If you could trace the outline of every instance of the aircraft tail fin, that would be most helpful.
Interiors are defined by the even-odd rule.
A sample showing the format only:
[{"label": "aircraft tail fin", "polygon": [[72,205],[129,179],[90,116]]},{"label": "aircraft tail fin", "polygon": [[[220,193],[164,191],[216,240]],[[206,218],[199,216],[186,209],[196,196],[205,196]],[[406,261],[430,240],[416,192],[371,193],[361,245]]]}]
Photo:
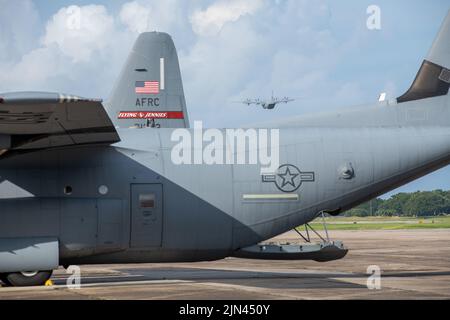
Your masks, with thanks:
[{"label": "aircraft tail fin", "polygon": [[423,99],[438,96],[447,95],[450,87],[450,11],[449,11],[436,38],[413,83],[409,90],[403,95],[396,100],[400,103],[410,101]]},{"label": "aircraft tail fin", "polygon": [[180,128],[189,127],[189,124],[179,63],[176,49],[172,39],[168,34],[157,32],[147,32],[139,35],[125,65],[106,105],[108,113],[116,127],[149,126],[172,128]]}]

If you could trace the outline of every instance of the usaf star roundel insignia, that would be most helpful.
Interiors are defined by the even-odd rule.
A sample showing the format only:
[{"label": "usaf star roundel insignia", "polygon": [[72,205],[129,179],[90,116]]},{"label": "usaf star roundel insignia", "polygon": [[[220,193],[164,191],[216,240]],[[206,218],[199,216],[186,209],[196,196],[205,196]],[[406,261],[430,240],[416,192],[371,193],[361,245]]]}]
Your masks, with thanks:
[{"label": "usaf star roundel insignia", "polygon": [[311,182],[315,181],[315,172],[301,172],[295,165],[286,164],[279,167],[276,174],[268,175],[263,175],[263,182],[270,182],[274,183],[279,190],[286,193],[293,192],[299,189],[303,182]]}]

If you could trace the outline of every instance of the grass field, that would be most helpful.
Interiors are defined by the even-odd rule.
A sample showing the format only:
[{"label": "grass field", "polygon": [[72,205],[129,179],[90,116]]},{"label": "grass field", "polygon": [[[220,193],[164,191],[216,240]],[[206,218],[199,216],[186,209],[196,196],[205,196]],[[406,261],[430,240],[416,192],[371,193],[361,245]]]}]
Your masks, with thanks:
[{"label": "grass field", "polygon": [[[437,217],[422,217],[418,218],[410,217],[329,217],[325,218],[328,230],[387,230],[410,229],[450,228],[450,216],[439,216]],[[323,230],[322,219],[319,218],[309,224],[314,228],[318,230]],[[304,229],[304,227],[300,227],[299,230]]]}]

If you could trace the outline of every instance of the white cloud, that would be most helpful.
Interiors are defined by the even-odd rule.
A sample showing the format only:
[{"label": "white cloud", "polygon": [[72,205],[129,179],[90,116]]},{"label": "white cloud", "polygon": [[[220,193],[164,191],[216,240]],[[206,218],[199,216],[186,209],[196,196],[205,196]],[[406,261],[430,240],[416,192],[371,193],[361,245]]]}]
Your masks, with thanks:
[{"label": "white cloud", "polygon": [[[327,8],[323,1],[311,2],[288,0],[275,3],[264,0],[220,0],[213,2],[202,0],[191,2],[179,0],[135,0],[126,2],[114,16],[102,5],[73,6],[59,9],[48,21],[39,46],[20,57],[18,62],[8,65],[0,76],[0,87],[16,90],[52,90],[97,97],[106,95],[110,91],[138,32],[154,30],[165,31],[171,33],[179,50],[181,66],[190,113],[194,119],[204,118],[208,125],[216,126],[244,124],[251,121],[266,120],[267,113],[257,112],[253,109],[243,109],[230,103],[243,97],[268,97],[273,89],[278,95],[305,96],[321,95],[323,86],[327,84],[330,95],[340,96],[341,88],[326,79],[343,55],[342,44],[337,44],[329,30]],[[295,108],[281,108],[272,114],[279,117],[298,113]],[[238,119],[227,111],[234,109],[243,113]],[[316,107],[313,99],[310,108],[301,108],[300,112]],[[78,12],[80,17],[78,26],[73,16]]]},{"label": "white cloud", "polygon": [[39,24],[40,20],[39,15],[32,1],[30,0],[15,1],[5,0],[0,0],[0,61],[7,61],[9,62],[18,60],[24,54],[36,47],[40,33]]},{"label": "white cloud", "polygon": [[34,90],[51,91],[58,91],[96,97],[101,97],[109,92],[135,37],[117,28],[114,17],[110,15],[104,6],[92,5],[86,6],[73,6],[61,8],[39,30],[45,32],[29,51],[19,55],[17,60],[8,59],[0,60],[0,65],[3,71],[0,75],[0,91]]},{"label": "white cloud", "polygon": [[258,35],[247,21],[240,21],[233,24],[228,24],[217,37],[206,38],[200,37],[187,52],[181,52],[180,61],[184,78],[188,102],[194,115],[207,115],[207,125],[219,124],[215,122],[226,118],[217,115],[225,110],[233,99],[232,97],[237,94],[258,77],[255,73],[257,66],[261,59],[260,51],[267,49],[267,44],[262,36]]},{"label": "white cloud", "polygon": [[228,22],[234,22],[243,16],[252,14],[262,7],[263,3],[263,0],[221,0],[209,6],[206,10],[197,10],[192,14],[190,18],[194,32],[199,35],[206,36],[216,35],[223,27]]},{"label": "white cloud", "polygon": [[61,75],[64,71],[64,63],[60,63],[62,58],[59,54],[57,48],[52,47],[48,48],[38,48],[23,56],[21,60],[13,68],[9,73],[8,80],[7,80],[9,84],[15,87],[15,90],[23,88],[23,90],[28,90],[25,88],[34,88],[36,84],[48,81],[50,77]]},{"label": "white cloud", "polygon": [[[105,6],[99,5],[71,6],[61,8],[43,24],[37,25],[34,21],[39,15],[32,2],[27,0],[15,2],[0,0],[0,4],[9,9],[8,14],[1,10],[0,15],[6,19],[0,22],[0,49],[5,48],[0,51],[0,91],[40,90],[45,91],[58,91],[88,96],[106,98],[112,88],[114,83],[139,32],[155,29],[163,31],[182,32],[179,30],[191,30],[187,16],[182,20],[182,13],[187,11],[185,1],[173,0],[164,1],[144,0],[128,2],[123,5],[116,16],[110,13]],[[16,21],[8,17],[14,11],[25,12],[27,16],[17,15]],[[143,19],[148,22],[147,26],[132,23]],[[4,21],[10,21],[13,26],[3,25]],[[9,53],[3,56],[1,51]],[[30,44],[25,46],[19,44]]]},{"label": "white cloud", "polygon": [[140,33],[148,31],[161,31],[173,33],[180,29],[188,21],[185,17],[186,13],[186,7],[190,5],[190,2],[179,0],[166,0],[162,1],[156,0],[135,0],[130,2],[126,2],[121,8],[119,15],[120,21],[126,26],[128,30],[134,33]]},{"label": "white cloud", "polygon": [[114,34],[114,18],[108,14],[104,6],[96,5],[81,6],[83,7],[73,6],[60,9],[47,24],[46,29],[46,33],[43,39],[43,44],[48,47],[55,43],[62,53],[76,61],[88,61],[92,56],[93,52],[103,50],[113,38]]},{"label": "white cloud", "polygon": [[[322,0],[313,1],[303,0],[190,0],[127,0],[115,13],[100,5],[73,6],[60,9],[46,21],[42,21],[37,6],[48,6],[44,1],[23,0],[19,1],[0,0],[0,91],[32,90],[57,91],[93,97],[107,97],[139,32],[155,30],[169,32],[173,37],[179,53],[181,68],[191,120],[203,119],[208,126],[231,127],[251,123],[259,123],[303,114],[309,112],[330,110],[344,105],[366,101],[376,101],[378,93],[383,90],[393,97],[397,87],[389,78],[398,83],[409,69],[407,61],[403,67],[394,68],[396,74],[386,75],[375,61],[391,61],[396,58],[401,60],[421,43],[429,44],[430,39],[418,38],[413,48],[399,46],[393,36],[404,23],[398,23],[386,33],[378,33],[378,38],[367,32],[365,25],[365,9],[358,18],[359,6]],[[278,96],[292,96],[300,99],[289,105],[284,105],[270,112],[231,103],[242,98],[268,97],[273,89]],[[80,28],[72,29],[74,8],[80,11]],[[384,51],[369,44],[374,41],[396,49]],[[411,84],[409,80],[401,86]]]},{"label": "white cloud", "polygon": [[130,31],[140,33],[150,30],[151,14],[151,7],[143,5],[139,1],[134,1],[124,4],[119,14],[121,22],[127,26]]},{"label": "white cloud", "polygon": [[[277,3],[258,1],[258,5],[233,16],[226,13],[227,2],[220,0],[203,11],[195,11],[191,18],[194,30],[199,36],[189,50],[183,50],[181,54],[182,71],[184,75],[188,104],[194,119],[196,115],[201,115],[208,126],[233,126],[267,121],[270,119],[287,117],[316,109],[327,97],[323,96],[323,87],[328,86],[329,97],[341,89],[329,80],[330,74],[338,63],[343,59],[346,47],[344,43],[337,43],[329,28],[329,10],[322,0],[314,2],[293,0],[281,1]],[[282,106],[269,114],[256,108],[246,108],[231,102],[249,97],[267,98],[271,95],[273,89],[278,96],[291,96],[301,99],[290,106]],[[193,19],[208,16],[203,20]],[[325,104],[329,109],[334,105]],[[308,100],[305,106],[305,96]],[[302,104],[301,108],[294,107]]]}]

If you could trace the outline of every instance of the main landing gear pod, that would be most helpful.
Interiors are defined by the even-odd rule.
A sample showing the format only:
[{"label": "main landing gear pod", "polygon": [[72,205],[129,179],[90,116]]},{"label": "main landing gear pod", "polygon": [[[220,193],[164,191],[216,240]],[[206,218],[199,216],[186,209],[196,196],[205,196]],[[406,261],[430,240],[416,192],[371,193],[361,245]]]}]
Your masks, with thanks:
[{"label": "main landing gear pod", "polygon": [[52,270],[58,268],[59,264],[59,248],[57,238],[0,238],[0,279],[5,285],[14,286],[37,286],[45,284],[52,274]]},{"label": "main landing gear pod", "polygon": [[[346,256],[348,250],[341,241],[332,241],[329,236],[323,212],[321,212],[323,227],[325,233],[325,237],[321,236],[309,223],[305,224],[305,229],[306,235],[302,234],[299,230],[295,229],[294,230],[304,241],[306,243],[298,244],[277,244],[275,243],[259,244],[249,247],[240,249],[233,254],[234,257],[250,259],[279,260],[313,260],[319,262],[326,262],[341,259]],[[321,241],[317,243],[312,243],[310,233],[313,232]]]}]

